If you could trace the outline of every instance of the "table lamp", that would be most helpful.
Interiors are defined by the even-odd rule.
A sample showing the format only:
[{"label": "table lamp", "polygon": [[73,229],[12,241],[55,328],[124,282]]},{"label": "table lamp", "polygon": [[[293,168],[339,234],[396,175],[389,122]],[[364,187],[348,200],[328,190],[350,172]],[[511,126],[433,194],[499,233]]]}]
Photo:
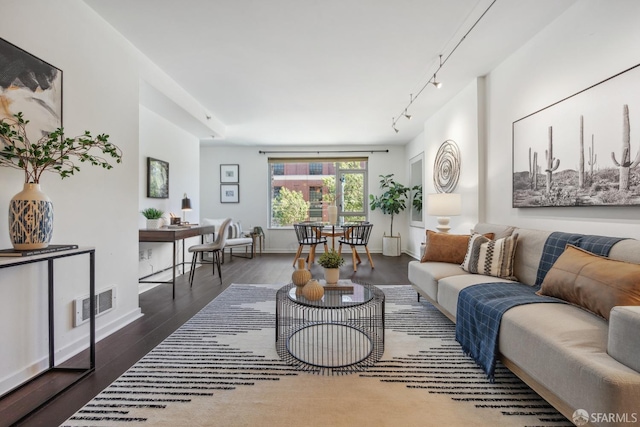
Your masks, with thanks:
[{"label": "table lamp", "polygon": [[188,198],[186,193],[184,193],[184,197],[182,200],[182,206],[181,208],[183,212],[183,223],[186,223],[186,211],[192,211],[190,199]]},{"label": "table lamp", "polygon": [[461,198],[460,194],[448,193],[436,193],[427,195],[427,214],[433,216],[437,216],[438,226],[436,227],[439,232],[447,233],[451,227],[449,226],[450,216],[456,216],[461,214]]}]

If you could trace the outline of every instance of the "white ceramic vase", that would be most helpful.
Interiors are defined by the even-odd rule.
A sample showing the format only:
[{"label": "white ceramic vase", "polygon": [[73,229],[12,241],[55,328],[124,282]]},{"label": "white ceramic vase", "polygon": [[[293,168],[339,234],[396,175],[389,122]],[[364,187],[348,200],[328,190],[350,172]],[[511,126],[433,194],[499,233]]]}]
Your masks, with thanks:
[{"label": "white ceramic vase", "polygon": [[53,231],[53,205],[49,197],[41,191],[40,184],[30,183],[25,183],[22,191],[17,194],[11,199],[9,207],[9,234],[14,249],[19,250],[29,250],[46,248],[49,244]]},{"label": "white ceramic vase", "polygon": [[161,228],[162,223],[162,219],[161,218],[159,219],[147,219],[146,221],[147,229],[156,229]]},{"label": "white ceramic vase", "polygon": [[330,285],[334,285],[338,283],[340,269],[338,268],[325,268],[324,271],[324,276],[326,283]]},{"label": "white ceramic vase", "polygon": [[333,225],[337,223],[338,213],[338,209],[336,205],[329,205],[328,208],[328,222]]}]

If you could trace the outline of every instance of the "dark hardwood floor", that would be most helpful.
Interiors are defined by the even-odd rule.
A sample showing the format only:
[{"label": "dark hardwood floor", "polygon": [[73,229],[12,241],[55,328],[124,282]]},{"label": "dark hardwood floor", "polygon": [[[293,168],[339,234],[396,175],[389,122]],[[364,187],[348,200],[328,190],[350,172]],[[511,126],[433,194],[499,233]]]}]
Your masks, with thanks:
[{"label": "dark hardwood floor", "polygon": [[[144,316],[96,344],[96,371],[56,398],[44,407],[16,425],[23,426],[58,426],[117,378],[136,362],[205,306],[232,283],[247,284],[258,284],[289,283],[293,270],[293,254],[263,254],[251,259],[235,257],[230,261],[227,253],[222,269],[222,284],[217,275],[213,276],[211,266],[198,267],[192,289],[188,283],[188,274],[177,278],[175,299],[171,298],[171,285],[160,285],[140,295],[140,305]],[[385,257],[380,254],[372,254],[375,269],[371,269],[365,255],[357,273],[353,272],[350,253],[343,253],[346,263],[341,269],[341,278],[351,277],[374,285],[408,284],[407,265],[413,258],[404,254],[399,257]],[[11,408],[0,412],[0,426],[11,425],[1,420],[12,419]],[[310,268],[314,278],[322,278],[322,267],[315,264]],[[88,358],[82,354],[77,357]]]}]

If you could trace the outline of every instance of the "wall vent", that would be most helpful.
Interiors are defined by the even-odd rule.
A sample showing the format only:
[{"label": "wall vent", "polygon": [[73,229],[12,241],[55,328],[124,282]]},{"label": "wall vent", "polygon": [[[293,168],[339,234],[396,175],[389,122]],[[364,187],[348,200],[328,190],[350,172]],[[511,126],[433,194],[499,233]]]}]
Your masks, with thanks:
[{"label": "wall vent", "polygon": [[[95,303],[96,317],[97,317],[110,311],[115,308],[116,293],[114,288],[110,288],[101,292],[95,296]],[[74,299],[75,316],[74,319],[74,326],[76,327],[89,321],[90,315],[90,300],[88,296]]]}]

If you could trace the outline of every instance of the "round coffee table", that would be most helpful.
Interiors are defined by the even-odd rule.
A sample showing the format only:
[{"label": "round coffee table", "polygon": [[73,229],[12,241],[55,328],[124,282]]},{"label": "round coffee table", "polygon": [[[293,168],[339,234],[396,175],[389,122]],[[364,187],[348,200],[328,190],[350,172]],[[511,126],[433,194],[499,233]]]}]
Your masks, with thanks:
[{"label": "round coffee table", "polygon": [[327,375],[350,373],[362,370],[378,361],[384,352],[384,293],[373,285],[356,283],[349,281],[340,281],[341,286],[325,290],[323,298],[317,301],[308,301],[294,284],[287,285],[278,290],[276,298],[276,349],[280,357],[286,362],[302,370]]}]

